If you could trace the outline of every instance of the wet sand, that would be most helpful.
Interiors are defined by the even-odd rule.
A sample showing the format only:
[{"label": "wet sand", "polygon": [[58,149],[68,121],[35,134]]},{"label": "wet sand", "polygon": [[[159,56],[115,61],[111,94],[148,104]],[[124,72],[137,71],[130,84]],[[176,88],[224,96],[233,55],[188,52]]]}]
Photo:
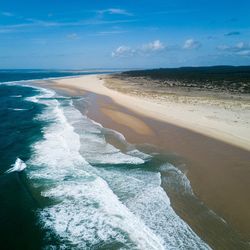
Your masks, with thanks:
[{"label": "wet sand", "polygon": [[[92,119],[100,123],[105,127],[113,129],[122,133],[130,143],[141,144],[145,143],[155,145],[170,155],[169,160],[179,167],[183,169],[183,164],[196,196],[208,207],[227,222],[230,228],[232,227],[241,234],[245,241],[250,241],[250,197],[249,193],[250,187],[250,155],[249,151],[243,149],[190,130],[182,127],[150,118],[134,112],[127,108],[116,103],[109,97],[92,93],[90,96],[90,105],[88,111],[88,116]],[[206,240],[204,228],[195,218],[187,215],[178,204],[173,204],[177,210],[178,214],[183,217],[191,226],[196,231],[200,232]],[[219,233],[220,229],[216,228],[213,222],[210,226],[208,222],[207,226],[211,233]],[[63,90],[70,89],[72,81],[67,85],[64,80],[63,85]],[[53,86],[58,86],[58,82],[52,82]],[[223,243],[223,228],[221,234],[221,240]],[[83,85],[78,89],[85,89]],[[239,247],[238,249],[248,249]]]},{"label": "wet sand", "polygon": [[[168,160],[179,167],[186,170],[186,174],[191,183],[193,189],[198,198],[202,201],[217,214],[240,232],[247,242],[250,238],[250,209],[250,195],[249,197],[250,184],[249,180],[250,174],[250,169],[249,165],[250,159],[250,153],[247,151],[192,131],[170,124],[154,120],[137,114],[113,102],[110,98],[99,95],[92,95],[91,105],[89,107],[87,115],[92,119],[100,123],[105,127],[116,130],[123,134],[130,143],[139,144],[150,144],[155,145],[170,156]],[[120,113],[123,113],[125,117],[129,116],[134,118],[132,123],[121,119]],[[142,132],[142,123],[147,129]],[[140,121],[136,125],[135,121]],[[140,133],[136,132],[140,129]]]}]

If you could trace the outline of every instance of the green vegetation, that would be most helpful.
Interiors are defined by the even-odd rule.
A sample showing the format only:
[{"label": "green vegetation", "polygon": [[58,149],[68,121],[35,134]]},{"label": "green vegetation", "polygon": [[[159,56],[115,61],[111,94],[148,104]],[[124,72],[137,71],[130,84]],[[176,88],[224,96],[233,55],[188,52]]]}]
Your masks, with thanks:
[{"label": "green vegetation", "polygon": [[204,90],[223,91],[241,93],[250,93],[250,66],[240,66],[236,67],[232,66],[215,66],[211,67],[192,67],[170,68],[165,68],[146,70],[141,70],[127,71],[120,74],[120,77],[125,78],[142,78],[151,79],[160,83],[167,87],[179,87],[192,88]]}]

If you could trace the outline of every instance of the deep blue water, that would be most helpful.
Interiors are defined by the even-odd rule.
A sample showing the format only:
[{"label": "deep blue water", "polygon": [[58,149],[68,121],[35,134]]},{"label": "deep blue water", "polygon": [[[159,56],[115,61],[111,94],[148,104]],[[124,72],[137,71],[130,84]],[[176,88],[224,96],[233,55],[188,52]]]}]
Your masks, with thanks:
[{"label": "deep blue water", "polygon": [[43,124],[34,119],[43,109],[43,105],[26,101],[26,98],[38,94],[39,92],[38,90],[28,87],[16,86],[12,86],[0,84],[0,115],[1,119],[0,128],[0,160],[1,164],[0,173],[1,174],[7,170],[11,164],[15,163],[16,158],[18,157],[26,161],[30,156],[31,152],[30,145],[35,141],[40,139],[41,135],[41,129]]},{"label": "deep blue water", "polygon": [[44,112],[45,105],[37,102],[32,102],[29,98],[41,95],[41,90],[25,85],[25,80],[29,80],[78,75],[83,73],[66,72],[31,70],[0,70],[0,249],[10,250],[21,249],[41,249],[43,243],[44,235],[43,231],[37,222],[37,218],[35,211],[41,207],[39,190],[30,187],[30,182],[27,177],[26,173],[15,171],[8,174],[4,173],[9,169],[12,168],[18,157],[25,162],[29,160],[34,152],[32,145],[43,139],[43,127],[50,122],[35,119]]},{"label": "deep blue water", "polygon": [[[31,145],[42,136],[41,129],[44,125],[43,123],[34,119],[34,118],[43,111],[44,105],[28,101],[26,97],[30,97],[40,94],[39,90],[34,88],[21,85],[27,80],[44,79],[48,78],[65,77],[71,76],[91,74],[90,72],[72,71],[39,70],[0,70],[0,142],[0,174],[6,171],[10,165],[14,163],[17,157],[26,160],[30,157],[31,151],[30,145]],[[9,83],[7,84],[1,84],[2,83]]]},{"label": "deep blue water", "polygon": [[[9,82],[25,80],[45,79],[48,78],[67,77],[81,75],[92,74],[91,72],[83,71],[71,71],[67,70],[63,71],[64,70],[59,71],[53,70],[0,70],[0,82]],[[96,71],[96,73],[102,73],[104,72],[100,72]],[[104,73],[108,73],[108,70],[107,72]]]},{"label": "deep blue water", "polygon": [[10,169],[18,157],[25,161],[29,159],[32,153],[31,145],[42,138],[42,129],[44,123],[35,119],[37,115],[41,114],[44,108],[43,104],[33,103],[25,99],[40,93],[39,91],[33,88],[14,85],[8,85],[0,84],[0,203],[0,229],[1,249],[40,249],[42,242],[42,231],[38,228],[33,211],[39,206],[29,193],[26,176],[20,172],[13,172],[9,174],[4,174],[6,170]]}]

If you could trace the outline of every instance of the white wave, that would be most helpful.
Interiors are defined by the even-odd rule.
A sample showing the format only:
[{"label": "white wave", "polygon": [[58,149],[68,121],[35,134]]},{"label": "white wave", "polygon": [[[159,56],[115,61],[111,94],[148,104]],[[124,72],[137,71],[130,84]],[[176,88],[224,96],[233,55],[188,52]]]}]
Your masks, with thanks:
[{"label": "white wave", "polygon": [[[56,94],[55,91],[51,90],[52,89],[47,89],[37,86],[35,86],[27,83],[32,82],[36,80],[19,80],[21,81],[5,82],[0,82],[0,85],[12,86],[16,86],[26,88],[31,88],[39,91],[40,93],[40,94],[30,97],[26,97],[25,100],[33,102],[38,102],[39,98],[50,98]],[[12,95],[11,97],[16,98],[20,98],[24,96],[20,95]]]},{"label": "white wave", "polygon": [[17,98],[21,98],[23,96],[21,95],[13,95],[9,97]]},{"label": "white wave", "polygon": [[29,109],[25,109],[13,108],[9,108],[9,110],[20,111],[25,111]]},{"label": "white wave", "polygon": [[23,87],[27,86],[29,87],[30,85],[40,81],[51,80],[56,80],[72,78],[76,78],[80,76],[84,76],[80,74],[80,75],[69,76],[57,77],[47,77],[35,79],[31,79],[23,80],[12,81],[0,82],[0,85],[12,85],[25,86]]},{"label": "white wave", "polygon": [[129,209],[132,212],[144,222],[153,232],[164,240],[163,244],[165,249],[210,249],[208,245],[201,240],[192,230],[175,212],[172,208],[170,201],[167,195],[161,187],[161,178],[160,173],[147,172],[140,169],[132,169],[120,171],[119,169],[114,169],[110,170],[106,169],[97,169],[97,174],[103,177],[108,183],[113,191],[117,194],[120,199]]},{"label": "white wave", "polygon": [[127,142],[126,139],[123,134],[120,133],[114,130],[110,129],[104,128],[100,125],[104,134],[110,136],[114,137],[114,138],[122,144],[127,155],[128,155],[139,158],[143,160],[144,160],[144,162],[148,161],[153,158],[152,157],[151,155],[144,153],[138,150],[137,150],[135,146]]},{"label": "white wave", "polygon": [[18,172],[19,172],[23,171],[26,167],[26,165],[21,159],[17,158],[15,162],[16,163],[12,165],[14,166],[5,172],[5,173]]},{"label": "white wave", "polygon": [[110,144],[106,142],[105,137],[102,130],[103,128],[101,125],[89,119],[72,106],[65,106],[64,109],[64,113],[70,123],[74,128],[76,133],[80,135],[80,141],[81,145],[80,150],[81,155],[91,164],[142,164],[145,162],[143,158],[136,156],[131,155],[122,153],[121,151]]},{"label": "white wave", "polygon": [[152,156],[148,154],[146,154],[136,149],[134,149],[132,150],[127,152],[128,155],[141,158],[142,159],[145,161],[147,161],[153,158],[152,157]]},{"label": "white wave", "polygon": [[23,80],[19,80],[21,81],[14,81],[4,82],[0,82],[0,85],[15,86],[29,87],[25,84],[21,84],[27,81]]},{"label": "white wave", "polygon": [[[62,239],[73,245],[78,249],[85,249],[89,245],[97,245],[102,242],[114,240],[123,244],[134,247],[137,249],[163,249],[162,240],[157,236],[139,219],[130,212],[127,207],[122,204],[103,179],[91,172],[92,168],[79,153],[81,145],[79,136],[75,133],[73,128],[67,121],[57,101],[47,100],[54,108],[55,122],[44,130],[45,139],[34,146],[36,154],[29,162],[30,168],[29,175],[31,179],[38,180],[37,184],[43,182],[43,195],[49,197],[60,200],[59,204],[46,208],[40,212],[40,217],[45,228],[51,229]],[[52,109],[47,111],[51,113]],[[46,187],[44,183],[48,183]]]},{"label": "white wave", "polygon": [[[61,249],[71,248],[76,249],[92,249],[105,244],[117,242],[121,244],[121,249],[140,249],[144,250],[159,249],[210,249],[192,230],[188,225],[177,216],[172,208],[168,197],[161,187],[160,174],[150,172],[137,168],[119,168],[115,164],[130,164],[134,165],[144,163],[147,157],[141,152],[135,150],[125,154],[106,142],[100,125],[94,123],[72,106],[67,100],[63,100],[63,106],[56,99],[40,97],[33,100],[48,106],[46,110],[38,119],[52,121],[44,130],[44,139],[34,145],[34,155],[28,163],[28,173],[34,184],[43,188],[42,195],[54,200],[55,204],[47,207],[39,212],[40,223],[47,229],[51,230],[57,235]],[[98,168],[91,165],[101,163],[109,164],[109,168]],[[58,247],[52,244],[49,248]]]},{"label": "white wave", "polygon": [[32,102],[37,103],[37,102],[46,104],[46,100],[44,103],[43,100],[44,99],[49,98],[53,98],[51,97],[55,96],[55,92],[51,90],[46,89],[35,86],[33,86],[31,87],[40,91],[40,94],[33,96],[25,98],[25,100]]},{"label": "white wave", "polygon": [[166,249],[206,249],[210,249],[192,230],[174,211],[170,205],[170,202],[165,192],[159,185],[155,187],[145,188],[140,192],[132,199],[126,204],[130,209],[133,212],[144,221],[146,225],[153,229],[154,233],[164,239]]},{"label": "white wave", "polygon": [[137,217],[124,205],[118,199],[114,194],[105,181],[98,177],[91,181],[81,182],[65,182],[61,185],[59,185],[46,194],[50,197],[61,198],[62,202],[52,207],[43,210],[41,214],[41,219],[45,221],[45,226],[52,229],[62,238],[73,243],[77,243],[77,249],[86,249],[87,246],[95,246],[103,242],[107,242],[114,241],[122,243],[126,246],[137,249],[154,249],[158,250],[163,249],[163,241],[157,236]]},{"label": "white wave", "polygon": [[177,189],[178,187],[178,191],[183,193],[187,193],[193,195],[194,195],[190,182],[186,175],[180,170],[171,164],[167,163],[160,166],[160,171],[168,174],[163,176],[164,180],[169,184],[173,184],[172,186],[176,188]]}]

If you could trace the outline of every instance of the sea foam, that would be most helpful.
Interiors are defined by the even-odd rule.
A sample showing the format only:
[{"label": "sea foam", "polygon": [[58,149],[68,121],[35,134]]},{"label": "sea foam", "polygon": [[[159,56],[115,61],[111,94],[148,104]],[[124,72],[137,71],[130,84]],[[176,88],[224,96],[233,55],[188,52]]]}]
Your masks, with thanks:
[{"label": "sea foam", "polygon": [[23,171],[26,167],[26,164],[20,159],[18,157],[13,165],[14,166],[5,172],[5,173],[18,172],[19,172]]},{"label": "sea foam", "polygon": [[[35,153],[34,157],[29,161],[30,169],[29,176],[36,184],[40,183],[43,185],[43,196],[49,197],[60,201],[58,204],[44,209],[40,211],[41,222],[45,228],[53,230],[59,237],[72,246],[77,246],[77,249],[87,248],[89,246],[94,246],[106,242],[111,242],[115,240],[125,246],[129,246],[141,249],[163,249],[160,238],[155,235],[151,230],[124,205],[122,204],[103,179],[90,171],[92,167],[79,153],[80,149],[80,137],[74,131],[73,127],[68,123],[58,102],[54,100],[46,100],[48,107],[47,111],[38,119],[51,119],[54,115],[54,123],[49,125],[44,131],[44,140],[34,145]],[[109,153],[117,154],[117,152],[113,148],[108,149]],[[126,159],[135,157],[127,156],[123,156]]]},{"label": "sea foam", "polygon": [[[141,165],[150,159],[147,155],[135,149],[127,153],[123,153],[118,149],[106,142],[101,125],[94,123],[78,111],[68,99],[57,101],[52,92],[46,92],[45,97],[41,95],[29,99],[29,101],[40,102],[47,106],[44,113],[36,118],[50,122],[44,129],[44,139],[33,145],[34,154],[28,163],[28,174],[35,186],[43,188],[42,195],[55,201],[51,205],[39,210],[40,223],[47,231],[47,247],[52,248],[60,245],[60,249],[72,248],[77,249],[94,249],[106,247],[108,249],[115,246],[119,249],[205,249],[210,249],[172,209],[169,198],[161,187],[160,173],[145,170]],[[51,241],[51,234],[58,236],[56,242]],[[119,164],[125,164],[126,168],[121,168]],[[138,166],[131,169],[129,166]]]}]

